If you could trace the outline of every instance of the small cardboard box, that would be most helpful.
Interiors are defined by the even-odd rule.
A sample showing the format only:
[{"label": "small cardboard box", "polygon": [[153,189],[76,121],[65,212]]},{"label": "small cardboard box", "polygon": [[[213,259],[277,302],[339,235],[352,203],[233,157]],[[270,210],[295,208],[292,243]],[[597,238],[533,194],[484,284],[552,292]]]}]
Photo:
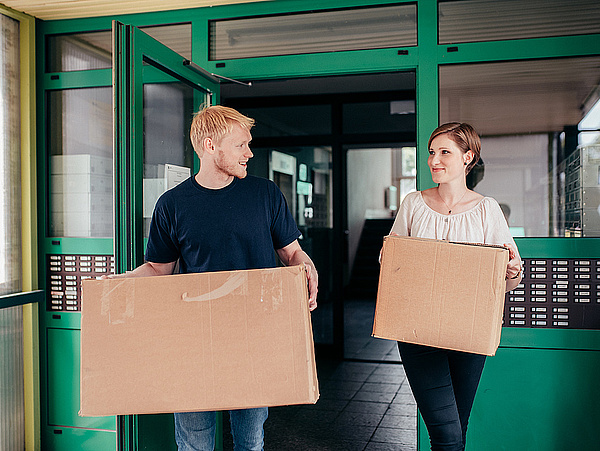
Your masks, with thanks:
[{"label": "small cardboard box", "polygon": [[315,403],[319,397],[305,272],[304,265],[284,268],[84,281],[81,326],[81,416],[94,416],[236,409],[279,405]]},{"label": "small cardboard box", "polygon": [[501,247],[455,243],[421,238],[388,236],[384,242],[373,332],[372,336],[406,342],[493,356],[499,344],[505,295],[505,278],[509,252]]}]

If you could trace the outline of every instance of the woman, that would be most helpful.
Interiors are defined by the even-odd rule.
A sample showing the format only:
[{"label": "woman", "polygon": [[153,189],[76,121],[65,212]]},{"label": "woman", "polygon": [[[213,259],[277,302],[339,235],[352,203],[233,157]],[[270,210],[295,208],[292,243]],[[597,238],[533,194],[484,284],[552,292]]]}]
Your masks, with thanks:
[{"label": "woman", "polygon": [[[456,241],[503,245],[510,250],[510,258],[506,272],[506,291],[513,290],[521,281],[520,257],[500,207],[494,199],[481,195],[467,188],[466,176],[480,158],[480,138],[469,124],[454,122],[442,125],[433,132],[428,143],[429,152],[428,165],[436,187],[407,195],[400,208],[391,231],[392,235],[409,236]],[[399,342],[398,346],[408,379],[419,409],[428,429],[432,450],[464,450],[468,420],[485,361],[485,356],[481,355]]]}]

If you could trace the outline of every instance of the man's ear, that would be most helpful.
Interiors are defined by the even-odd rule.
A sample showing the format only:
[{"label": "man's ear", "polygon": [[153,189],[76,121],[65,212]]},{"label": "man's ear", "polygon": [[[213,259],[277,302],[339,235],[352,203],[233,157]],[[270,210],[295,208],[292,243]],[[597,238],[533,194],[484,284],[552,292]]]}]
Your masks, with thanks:
[{"label": "man's ear", "polygon": [[209,153],[210,154],[214,154],[215,150],[214,143],[210,137],[205,137],[202,143],[202,147],[204,151]]}]

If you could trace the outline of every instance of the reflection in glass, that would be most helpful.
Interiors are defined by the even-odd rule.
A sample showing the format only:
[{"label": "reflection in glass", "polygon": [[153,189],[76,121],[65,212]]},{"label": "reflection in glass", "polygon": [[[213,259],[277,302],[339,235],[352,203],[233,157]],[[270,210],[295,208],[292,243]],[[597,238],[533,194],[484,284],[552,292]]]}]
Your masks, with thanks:
[{"label": "reflection in glass", "polygon": [[252,134],[254,138],[269,137],[294,136],[309,135],[323,135],[331,133],[331,105],[294,105],[292,106],[274,106],[254,108],[244,108],[244,114],[256,120],[256,125],[252,130]]},{"label": "reflection in glass", "polygon": [[210,21],[210,60],[216,60],[339,51],[415,46],[417,42],[416,21],[416,4],[408,4],[380,7],[371,7],[307,13]]},{"label": "reflection in glass", "polygon": [[401,204],[407,194],[416,190],[416,147],[402,147],[394,149],[395,171],[394,175],[395,185],[398,189],[398,196],[397,205]]},{"label": "reflection in glass", "polygon": [[579,122],[578,127],[580,131],[579,136],[579,145],[587,145],[600,144],[600,89],[589,97],[589,101],[585,102],[582,107],[585,114],[584,118]]},{"label": "reflection in glass", "polygon": [[[414,130],[416,127],[416,117],[414,109],[414,101],[383,101],[381,102],[368,102],[346,103],[343,106],[343,129],[344,133],[352,134],[361,133],[396,133],[407,130]],[[397,109],[398,105],[406,102],[410,106],[406,109]]]},{"label": "reflection in glass", "polygon": [[[2,30],[0,37],[0,109],[1,113],[0,132],[0,296],[20,292],[23,287],[23,279],[21,229],[22,225],[21,190],[21,126],[20,107],[21,103],[20,88],[20,22],[0,13],[0,26]],[[2,449],[25,449],[25,423],[26,413],[24,397],[25,390],[24,379],[24,336],[24,318],[22,305],[8,308],[0,308],[0,437]]]},{"label": "reflection in glass", "polygon": [[[509,211],[508,223],[515,236],[538,237],[583,236],[600,236],[591,224],[599,220],[600,199],[591,193],[598,188],[598,178],[585,175],[599,171],[592,152],[579,147],[579,124],[584,114],[581,107],[598,88],[600,57],[573,58],[440,66],[440,122],[461,121],[473,124],[482,137],[482,164],[472,182],[476,191],[493,197]],[[581,207],[573,208],[572,202],[579,194]],[[578,183],[582,191],[578,194],[571,189]],[[583,187],[583,177],[591,183]]]},{"label": "reflection in glass", "polygon": [[101,88],[75,89],[49,92],[48,99],[49,161],[50,175],[49,186],[50,200],[49,229],[50,236],[79,237],[112,237],[113,232],[112,195],[113,190],[112,139],[112,90],[108,87]]},{"label": "reflection in glass", "polygon": [[[0,14],[0,24],[2,31],[0,38],[0,105],[2,121],[0,123],[0,175],[1,179],[0,200],[0,296],[21,291],[22,270],[21,263],[22,250],[21,245],[21,150],[20,83],[19,22],[9,17]],[[0,423],[0,435],[3,429]]]},{"label": "reflection in glass", "polygon": [[193,150],[189,136],[190,127],[193,116],[193,88],[178,82],[176,83],[144,84],[144,150],[143,201],[144,237],[148,236],[149,225],[155,203],[163,192],[173,187],[190,176],[193,168]]},{"label": "reflection in glass", "polygon": [[[112,39],[110,31],[100,31],[82,33],[58,35],[47,37],[47,72],[56,72],[101,69],[107,69],[112,67]],[[191,24],[185,24],[149,26],[150,27],[140,27],[144,32],[186,58],[191,59],[192,48],[191,39]]]},{"label": "reflection in glass", "polygon": [[560,186],[561,192],[561,198],[565,200],[561,208],[564,213],[562,228],[565,237],[600,237],[600,145],[580,146],[562,162],[557,166],[558,179],[562,182]]},{"label": "reflection in glass", "polygon": [[439,1],[439,39],[441,44],[490,41],[575,35],[596,33],[600,33],[600,3],[596,0],[459,0]]},{"label": "reflection in glass", "polygon": [[80,70],[103,69],[112,68],[112,53],[111,34],[108,30],[101,32],[97,32],[50,36],[47,40],[47,72],[74,71]]}]

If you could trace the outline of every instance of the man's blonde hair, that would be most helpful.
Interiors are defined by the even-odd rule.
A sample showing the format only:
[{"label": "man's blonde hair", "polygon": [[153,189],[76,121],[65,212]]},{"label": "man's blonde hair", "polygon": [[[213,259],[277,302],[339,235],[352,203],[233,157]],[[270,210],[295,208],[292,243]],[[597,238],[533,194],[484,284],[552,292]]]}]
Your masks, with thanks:
[{"label": "man's blonde hair", "polygon": [[236,110],[232,108],[217,105],[206,107],[200,110],[194,117],[191,125],[190,134],[190,138],[195,151],[201,156],[203,152],[202,144],[205,138],[211,138],[215,143],[219,143],[224,136],[232,131],[234,124],[238,124],[243,127],[249,130],[253,127],[255,123],[254,119],[247,117]]}]

